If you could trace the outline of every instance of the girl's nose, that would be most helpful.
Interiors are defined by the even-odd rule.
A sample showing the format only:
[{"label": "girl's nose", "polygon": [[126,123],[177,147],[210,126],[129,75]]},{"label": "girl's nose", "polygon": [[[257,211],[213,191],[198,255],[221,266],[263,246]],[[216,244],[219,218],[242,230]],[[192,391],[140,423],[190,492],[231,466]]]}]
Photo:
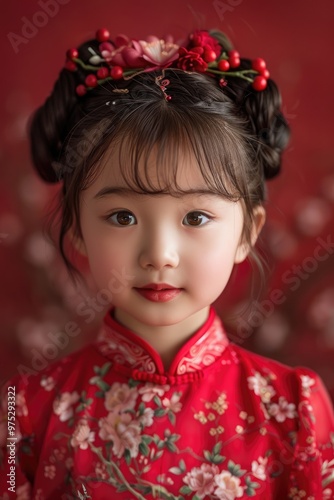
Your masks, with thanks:
[{"label": "girl's nose", "polygon": [[145,235],[142,247],[139,256],[139,263],[142,268],[153,268],[158,270],[167,267],[177,267],[179,263],[179,257],[175,235],[167,229],[160,228],[158,231],[153,231]]}]

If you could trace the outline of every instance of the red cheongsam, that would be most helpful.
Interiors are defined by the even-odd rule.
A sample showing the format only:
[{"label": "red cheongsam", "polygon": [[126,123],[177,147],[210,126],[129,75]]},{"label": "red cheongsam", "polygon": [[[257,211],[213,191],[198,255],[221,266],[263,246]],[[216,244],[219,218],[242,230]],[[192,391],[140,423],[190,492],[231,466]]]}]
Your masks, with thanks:
[{"label": "red cheongsam", "polygon": [[16,441],[15,494],[8,490],[10,452],[7,443],[7,391],[3,403],[0,434],[2,448],[0,492],[1,499],[38,500],[97,499],[231,500],[252,498],[259,499],[328,500],[334,498],[334,422],[332,405],[320,379],[313,371],[302,367],[292,368],[249,352],[229,341],[216,311],[211,306],[209,316],[205,323],[181,349],[166,373],[158,353],[141,338],[115,321],[111,311],[106,315],[97,341],[57,362],[38,374],[13,378],[7,385],[16,389]]}]

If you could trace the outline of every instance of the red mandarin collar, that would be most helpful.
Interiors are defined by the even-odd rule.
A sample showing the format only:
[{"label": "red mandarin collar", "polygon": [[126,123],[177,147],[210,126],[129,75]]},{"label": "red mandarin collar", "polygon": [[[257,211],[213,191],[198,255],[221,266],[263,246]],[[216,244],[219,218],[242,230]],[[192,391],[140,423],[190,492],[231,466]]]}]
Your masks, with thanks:
[{"label": "red mandarin collar", "polygon": [[95,346],[102,354],[113,362],[114,369],[136,380],[148,381],[161,384],[169,383],[173,384],[197,380],[204,376],[203,370],[221,357],[229,342],[221,321],[214,308],[210,306],[209,314],[206,321],[182,347],[176,355],[167,373],[158,352],[141,337],[116,321],[113,317],[113,308],[106,315]]}]

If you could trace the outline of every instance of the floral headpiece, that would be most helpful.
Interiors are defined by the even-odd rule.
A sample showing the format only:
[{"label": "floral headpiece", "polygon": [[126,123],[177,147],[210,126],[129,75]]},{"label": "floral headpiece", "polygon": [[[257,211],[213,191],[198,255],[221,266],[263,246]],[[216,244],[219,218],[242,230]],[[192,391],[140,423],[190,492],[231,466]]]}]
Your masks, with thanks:
[{"label": "floral headpiece", "polygon": [[237,77],[250,82],[254,90],[261,91],[266,88],[269,75],[265,61],[261,58],[252,59],[251,69],[240,69],[240,54],[235,50],[226,51],[217,38],[211,32],[198,30],[190,34],[187,46],[180,46],[174,43],[170,35],[163,40],[151,35],[145,41],[130,39],[124,35],[117,36],[114,42],[110,42],[110,32],[106,29],[99,29],[96,33],[96,39],[99,44],[99,50],[97,51],[91,47],[87,48],[91,55],[87,63],[80,59],[78,50],[74,47],[66,52],[67,60],[64,67],[74,72],[79,65],[88,72],[83,83],[76,86],[76,91],[79,96],[83,96],[88,91],[111,80],[130,79],[141,73],[162,69],[162,76],[157,78],[156,82],[160,87],[167,101],[172,98],[166,94],[166,86],[170,83],[164,76],[164,70],[169,68],[192,72],[205,73],[219,79],[219,85],[224,86],[228,83],[224,77]]}]

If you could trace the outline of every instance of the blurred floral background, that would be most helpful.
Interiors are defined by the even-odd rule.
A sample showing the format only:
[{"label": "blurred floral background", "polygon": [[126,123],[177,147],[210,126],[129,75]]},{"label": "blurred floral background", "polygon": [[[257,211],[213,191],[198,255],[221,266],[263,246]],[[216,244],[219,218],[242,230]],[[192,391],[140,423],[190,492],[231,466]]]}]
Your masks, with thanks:
[{"label": "blurred floral background", "polygon": [[[74,287],[66,272],[57,250],[43,234],[46,216],[60,187],[45,184],[39,180],[31,165],[26,129],[29,116],[47,97],[64,62],[67,49],[94,35],[97,28],[107,27],[113,35],[124,33],[134,38],[142,38],[151,33],[162,37],[170,32],[178,40],[195,29],[216,28],[226,32],[244,57],[262,57],[266,60],[272,76],[280,84],[283,100],[282,108],[292,128],[292,140],[284,156],[282,174],[268,185],[267,223],[262,235],[261,250],[268,263],[268,275],[265,292],[258,296],[258,281],[254,281],[255,291],[250,297],[251,267],[247,263],[240,265],[227,288],[214,306],[228,326],[231,339],[247,348],[293,366],[304,365],[318,371],[334,400],[334,192],[332,104],[333,69],[330,64],[334,39],[332,25],[333,5],[328,1],[299,0],[274,2],[263,0],[203,0],[158,2],[129,0],[125,3],[111,4],[110,0],[97,0],[93,3],[76,0],[18,0],[7,4],[0,21],[2,46],[1,109],[0,261],[1,279],[0,299],[1,321],[0,382],[17,372],[30,373],[87,343],[95,337],[106,309],[90,288],[89,272],[83,262],[78,261],[87,277],[88,287]],[[89,309],[94,313],[84,314]]]}]

